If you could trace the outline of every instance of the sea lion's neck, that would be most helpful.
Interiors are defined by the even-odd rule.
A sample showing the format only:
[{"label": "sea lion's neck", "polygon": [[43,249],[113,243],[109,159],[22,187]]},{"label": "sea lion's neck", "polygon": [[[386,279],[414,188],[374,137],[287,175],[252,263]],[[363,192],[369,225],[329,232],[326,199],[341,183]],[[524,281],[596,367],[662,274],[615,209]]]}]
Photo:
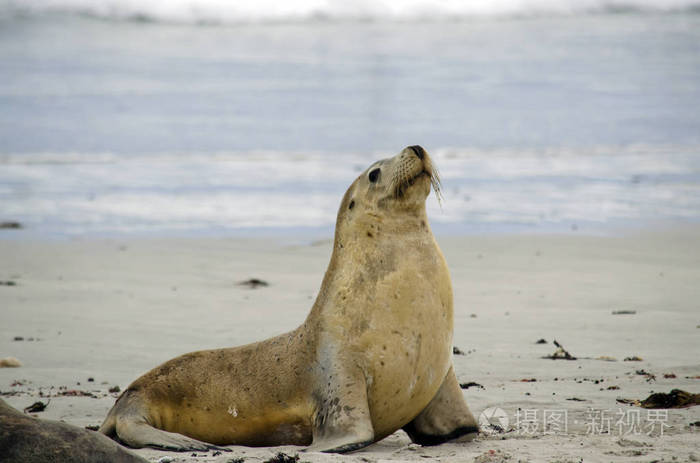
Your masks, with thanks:
[{"label": "sea lion's neck", "polygon": [[391,272],[401,265],[407,253],[419,249],[421,254],[441,254],[432,234],[424,208],[398,214],[378,214],[366,213],[355,218],[352,223],[345,226],[337,226],[332,256],[317,298],[307,319],[307,323],[315,319],[325,305],[334,298],[335,293],[339,290],[337,282],[342,280],[341,287],[349,281],[360,280],[366,277],[373,277],[375,273],[386,274]]},{"label": "sea lion's neck", "polygon": [[356,217],[351,224],[347,224],[343,229],[336,232],[333,254],[345,254],[346,249],[356,246],[372,248],[371,239],[380,241],[385,239],[400,240],[415,238],[432,239],[432,233],[429,226],[425,208],[416,208],[397,214],[388,214],[381,211],[370,211]]}]

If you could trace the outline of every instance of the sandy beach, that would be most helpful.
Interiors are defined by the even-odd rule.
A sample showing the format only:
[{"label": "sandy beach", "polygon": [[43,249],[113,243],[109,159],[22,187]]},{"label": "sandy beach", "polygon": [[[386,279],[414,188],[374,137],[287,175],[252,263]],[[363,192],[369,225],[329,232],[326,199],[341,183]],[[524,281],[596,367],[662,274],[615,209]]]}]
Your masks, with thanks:
[{"label": "sandy beach", "polygon": [[[700,306],[700,230],[696,225],[639,232],[626,231],[610,236],[587,236],[578,232],[554,235],[437,236],[452,273],[455,301],[454,345],[463,353],[454,355],[455,368],[465,396],[475,415],[489,416],[501,429],[487,425],[477,441],[428,447],[413,445],[402,431],[363,450],[347,455],[300,453],[301,447],[261,448],[230,447],[231,453],[182,454],[145,449],[135,451],[153,462],[169,455],[175,461],[265,461],[280,451],[301,457],[300,461],[463,461],[467,462],[518,461],[696,461],[700,456],[700,407],[651,411],[618,400],[643,400],[653,392],[668,392],[674,388],[700,393]],[[21,239],[18,231],[5,232],[17,234],[0,241],[0,314],[0,357],[17,357],[23,366],[0,369],[1,397],[20,410],[39,400],[50,403],[37,417],[64,421],[81,427],[99,425],[119,393],[141,374],[168,359],[188,351],[245,344],[291,330],[304,320],[318,289],[330,255],[331,239],[312,241],[290,237],[261,239],[189,238]],[[555,351],[554,339],[578,360],[542,359]],[[270,284],[253,290],[237,283],[254,277]]]},{"label": "sandy beach", "polygon": [[[641,402],[654,393],[700,393],[700,0],[538,0],[286,2],[195,0],[144,2],[120,0],[0,0],[0,398],[30,415],[92,429],[100,425],[122,390],[157,365],[187,352],[248,344],[293,330],[304,321],[316,297],[331,254],[336,213],[349,184],[371,166],[416,144],[431,155],[431,174],[440,173],[441,187],[426,199],[427,216],[450,269],[454,296],[454,367],[465,398],[482,427],[476,440],[422,448],[401,431],[355,453],[344,455],[303,452],[303,447],[257,448],[231,446],[228,452],[165,452],[152,449],[134,450],[152,462],[265,463],[282,451],[290,462],[663,462],[700,461],[700,407],[644,408]],[[426,325],[425,332],[411,337],[422,342],[435,332]],[[410,288],[429,280],[399,279]],[[268,283],[254,288],[240,283],[253,279]],[[422,312],[422,320],[441,320]],[[45,410],[28,409],[39,401]]]}]

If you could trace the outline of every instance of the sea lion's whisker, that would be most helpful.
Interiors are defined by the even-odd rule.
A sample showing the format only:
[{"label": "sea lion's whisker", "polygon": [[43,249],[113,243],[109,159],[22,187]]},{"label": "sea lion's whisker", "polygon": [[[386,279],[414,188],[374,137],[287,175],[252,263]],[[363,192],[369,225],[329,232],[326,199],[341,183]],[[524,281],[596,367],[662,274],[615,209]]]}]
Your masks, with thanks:
[{"label": "sea lion's whisker", "polygon": [[430,180],[431,186],[434,191],[439,203],[442,204],[443,197],[441,189],[441,183],[437,169],[431,165],[427,165],[425,169],[415,176],[406,178],[405,172],[397,173],[393,176],[391,181],[388,186],[388,191],[392,192],[392,196],[396,199],[402,197],[408,187],[412,186],[419,177],[426,174]]},{"label": "sea lion's whisker", "polygon": [[437,168],[431,165],[431,170],[430,177],[431,185],[435,193],[435,195],[440,205],[442,205],[442,201],[444,197],[443,197],[441,189],[441,182]]}]

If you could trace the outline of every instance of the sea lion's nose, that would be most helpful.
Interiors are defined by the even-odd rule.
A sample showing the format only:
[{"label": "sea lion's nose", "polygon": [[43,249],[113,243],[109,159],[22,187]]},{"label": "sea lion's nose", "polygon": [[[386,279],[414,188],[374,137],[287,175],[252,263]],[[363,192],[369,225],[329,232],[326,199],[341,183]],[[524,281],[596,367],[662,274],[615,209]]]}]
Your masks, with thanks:
[{"label": "sea lion's nose", "polygon": [[409,147],[419,159],[423,160],[425,155],[425,152],[423,148],[419,145],[414,145]]}]

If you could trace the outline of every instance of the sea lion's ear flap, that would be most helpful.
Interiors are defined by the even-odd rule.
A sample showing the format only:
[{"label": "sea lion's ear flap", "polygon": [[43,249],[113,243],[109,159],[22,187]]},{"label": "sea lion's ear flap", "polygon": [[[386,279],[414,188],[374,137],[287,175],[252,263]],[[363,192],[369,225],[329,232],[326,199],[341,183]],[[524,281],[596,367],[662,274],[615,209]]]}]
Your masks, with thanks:
[{"label": "sea lion's ear flap", "polygon": [[478,432],[478,426],[465,401],[455,375],[453,367],[451,367],[443,383],[435,396],[424,410],[412,421],[402,428],[414,442],[426,446],[440,444],[454,439],[471,440]]},{"label": "sea lion's ear flap", "polygon": [[353,183],[347,190],[344,195],[339,208],[338,213],[338,219],[344,216],[356,206],[355,195],[355,190],[360,178],[357,178]]}]

